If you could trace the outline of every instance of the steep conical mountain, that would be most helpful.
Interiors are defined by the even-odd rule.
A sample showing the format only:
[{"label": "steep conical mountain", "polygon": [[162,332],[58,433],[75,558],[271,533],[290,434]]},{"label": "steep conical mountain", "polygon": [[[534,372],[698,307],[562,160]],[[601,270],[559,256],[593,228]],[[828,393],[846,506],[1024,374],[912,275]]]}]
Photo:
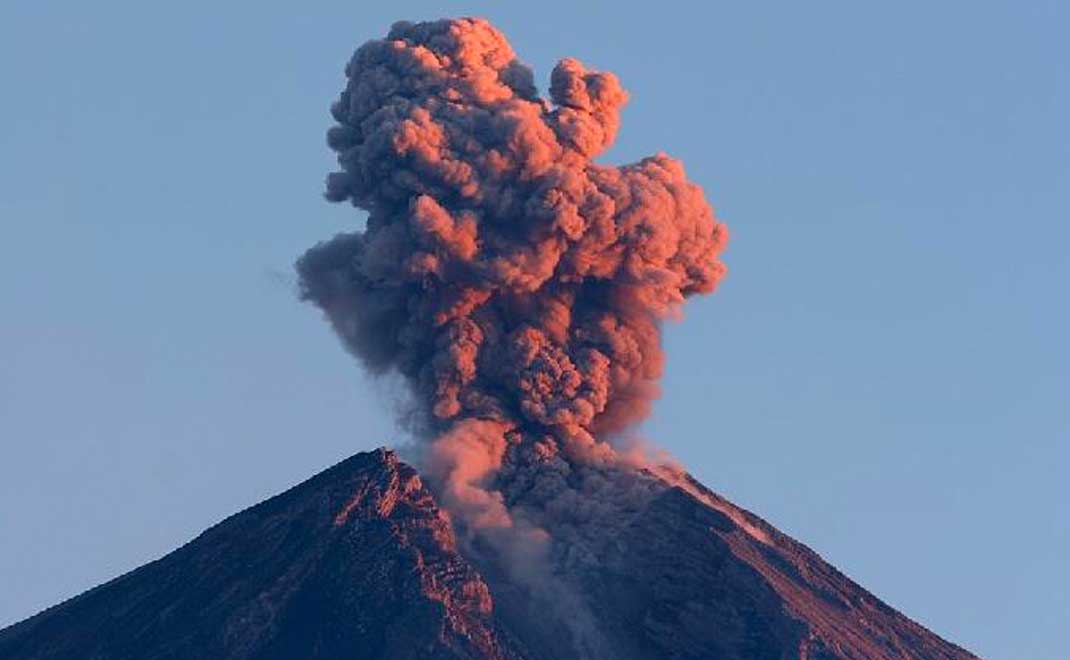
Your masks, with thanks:
[{"label": "steep conical mountain", "polygon": [[[558,634],[525,590],[488,565],[483,575],[460,553],[449,521],[413,469],[385,449],[352,457],[288,491],[225,520],[167,556],[0,632],[0,658],[53,659],[213,658],[218,659],[317,658],[553,658],[592,652],[571,650],[567,635]],[[955,660],[975,657],[899,614],[821,560],[816,554],[690,480],[658,490],[611,533],[601,534],[590,559],[565,576],[593,615],[608,658],[826,659],[898,659]]]}]

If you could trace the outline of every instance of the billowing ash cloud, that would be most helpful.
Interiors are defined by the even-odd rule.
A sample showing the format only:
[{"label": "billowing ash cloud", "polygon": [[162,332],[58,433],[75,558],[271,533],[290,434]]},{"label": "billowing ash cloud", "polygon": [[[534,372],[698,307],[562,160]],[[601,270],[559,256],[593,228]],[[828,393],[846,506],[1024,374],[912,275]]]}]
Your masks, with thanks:
[{"label": "billowing ash cloud", "polygon": [[298,262],[304,297],[323,309],[350,351],[375,373],[397,371],[411,384],[428,441],[427,465],[454,516],[473,528],[506,528],[516,524],[512,491],[569,490],[567,498],[550,492],[541,501],[582,516],[584,492],[604,490],[602,477],[577,481],[565,474],[628,462],[609,440],[647,415],[664,364],[658,325],[690,295],[712,292],[725,270],[718,258],[727,237],[698,187],[687,180],[681,163],[661,154],[619,168],[592,162],[615,139],[626,94],[614,74],[590,70],[574,59],[561,60],[552,73],[548,100],[537,95],[531,71],[519,62],[504,36],[484,20],[462,19],[394,25],[386,38],[362,45],[346,67],[347,85],[331,111],[337,123],[327,136],[342,168],[328,177],[326,198],[367,210],[366,228],[313,247]]}]

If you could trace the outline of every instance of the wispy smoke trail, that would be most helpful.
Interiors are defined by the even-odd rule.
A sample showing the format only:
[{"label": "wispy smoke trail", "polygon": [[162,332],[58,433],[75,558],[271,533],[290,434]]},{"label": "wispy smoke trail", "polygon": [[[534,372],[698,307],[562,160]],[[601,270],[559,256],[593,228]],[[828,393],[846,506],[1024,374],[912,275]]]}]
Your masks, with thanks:
[{"label": "wispy smoke trail", "polygon": [[345,70],[348,81],[331,113],[337,122],[327,136],[342,168],[328,177],[326,197],[334,202],[347,201],[368,212],[365,230],[339,236],[308,251],[298,262],[304,297],[322,307],[350,351],[374,372],[398,371],[412,386],[430,445],[428,466],[439,480],[448,506],[470,526],[491,527],[513,525],[502,476],[564,461],[569,466],[615,463],[621,458],[607,439],[647,416],[663,366],[658,323],[689,296],[712,291],[725,270],[718,257],[727,236],[697,186],[686,179],[681,163],[661,154],[619,168],[591,162],[614,141],[626,95],[614,74],[589,70],[576,60],[563,59],[552,71],[549,101],[537,95],[531,71],[519,62],[504,36],[483,19],[395,24],[386,38],[360,46]]}]

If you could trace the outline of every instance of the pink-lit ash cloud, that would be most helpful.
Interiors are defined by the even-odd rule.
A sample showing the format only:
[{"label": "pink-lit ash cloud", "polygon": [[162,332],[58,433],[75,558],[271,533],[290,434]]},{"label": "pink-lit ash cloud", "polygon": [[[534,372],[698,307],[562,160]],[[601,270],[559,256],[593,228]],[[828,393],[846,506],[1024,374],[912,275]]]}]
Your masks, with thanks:
[{"label": "pink-lit ash cloud", "polygon": [[483,19],[461,19],[393,26],[386,38],[360,46],[346,68],[347,84],[331,111],[336,123],[327,134],[341,169],[328,177],[326,197],[333,202],[346,201],[367,212],[366,226],[311,248],[297,263],[304,297],[323,309],[347,348],[373,373],[398,372],[410,384],[418,415],[419,435],[426,439],[425,468],[458,524],[474,530],[521,526],[533,533],[553,527],[557,511],[580,517],[631,490],[599,470],[610,468],[637,473],[644,462],[613,443],[649,413],[664,366],[659,324],[692,295],[712,292],[726,270],[719,259],[728,232],[715,218],[700,187],[687,180],[682,164],[661,153],[621,167],[592,162],[614,141],[627,95],[614,74],[590,70],[574,59],[563,59],[552,71],[548,100],[537,93],[531,71],[520,63],[503,35]]}]

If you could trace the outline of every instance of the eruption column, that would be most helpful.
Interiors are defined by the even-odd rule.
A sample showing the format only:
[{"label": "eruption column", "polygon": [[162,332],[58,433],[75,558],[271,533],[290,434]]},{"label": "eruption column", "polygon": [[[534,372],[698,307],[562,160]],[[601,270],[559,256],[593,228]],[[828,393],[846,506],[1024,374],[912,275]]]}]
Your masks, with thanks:
[{"label": "eruption column", "polygon": [[519,62],[503,35],[482,19],[395,24],[386,38],[361,45],[345,69],[348,82],[331,111],[337,124],[328,131],[328,145],[337,152],[340,170],[328,175],[326,197],[367,211],[366,227],[313,247],[298,262],[303,297],[322,308],[348,349],[373,373],[399,372],[412,387],[422,433],[429,440],[426,463],[448,506],[470,528],[507,527],[513,524],[504,484],[514,474],[554,467],[625,463],[608,440],[647,415],[664,363],[658,324],[691,295],[712,292],[725,270],[718,258],[728,233],[715,219],[701,189],[686,179],[682,163],[660,154],[618,168],[592,162],[615,139],[626,94],[614,74],[590,70],[574,59],[563,59],[552,71],[548,100],[537,95],[531,71]]}]

